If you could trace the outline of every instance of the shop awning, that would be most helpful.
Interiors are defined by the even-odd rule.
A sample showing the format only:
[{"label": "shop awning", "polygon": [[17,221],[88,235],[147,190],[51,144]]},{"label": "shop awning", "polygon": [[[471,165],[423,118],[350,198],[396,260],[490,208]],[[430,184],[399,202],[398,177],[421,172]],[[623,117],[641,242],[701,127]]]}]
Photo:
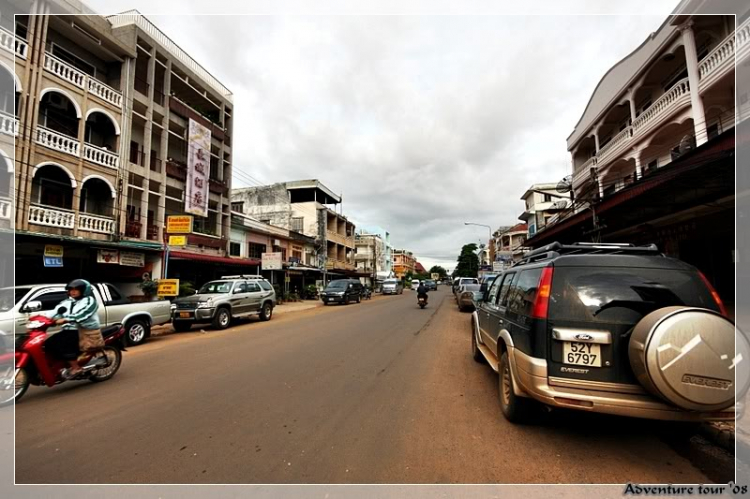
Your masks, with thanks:
[{"label": "shop awning", "polygon": [[136,250],[153,251],[163,251],[163,244],[144,241],[132,241],[128,240],[112,241],[100,240],[54,234],[16,230],[15,232],[16,236],[37,237],[51,239],[62,242],[66,242],[82,244],[93,247],[102,247],[125,248]]},{"label": "shop awning", "polygon": [[262,263],[260,259],[235,258],[204,254],[179,251],[169,251],[169,259],[182,260],[190,260],[237,266],[258,266]]}]

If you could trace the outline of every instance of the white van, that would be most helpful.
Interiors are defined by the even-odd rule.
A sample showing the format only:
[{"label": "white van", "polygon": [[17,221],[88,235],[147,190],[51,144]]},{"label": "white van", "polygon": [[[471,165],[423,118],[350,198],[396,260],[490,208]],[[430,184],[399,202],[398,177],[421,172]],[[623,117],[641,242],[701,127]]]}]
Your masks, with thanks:
[{"label": "white van", "polygon": [[417,290],[420,284],[420,281],[416,279],[414,280],[412,280],[411,289],[413,290]]}]

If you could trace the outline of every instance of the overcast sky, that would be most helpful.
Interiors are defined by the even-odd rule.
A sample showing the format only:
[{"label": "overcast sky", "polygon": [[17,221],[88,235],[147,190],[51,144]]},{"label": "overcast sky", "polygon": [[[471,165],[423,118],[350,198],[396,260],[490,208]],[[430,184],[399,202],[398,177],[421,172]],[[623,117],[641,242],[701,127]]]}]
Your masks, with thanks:
[{"label": "overcast sky", "polygon": [[[524,206],[519,196],[533,183],[556,182],[571,172],[566,141],[602,75],[655,31],[675,5],[675,0],[637,1],[610,6],[608,2],[535,2],[533,15],[516,14],[487,16],[447,15],[378,16],[329,14],[354,12],[352,6],[329,4],[327,15],[310,16],[309,6],[296,8],[293,3],[253,3],[170,1],[124,0],[90,0],[85,3],[104,14],[136,8],[143,13],[234,93],[233,163],[235,187],[252,184],[247,175],[262,183],[317,178],[343,197],[343,212],[359,225],[379,225],[390,231],[395,247],[412,250],[427,268],[436,263],[452,269],[462,244],[487,240],[487,229],[463,226],[465,221],[499,226],[516,224]],[[215,13],[266,12],[274,15],[204,15],[210,7]],[[471,12],[489,12],[480,3],[471,3]],[[389,12],[401,12],[411,4],[397,3]],[[601,15],[604,8],[620,9],[617,15]],[[436,2],[440,12],[461,12]],[[361,4],[357,12],[380,12]],[[569,12],[599,15],[560,15]]]}]

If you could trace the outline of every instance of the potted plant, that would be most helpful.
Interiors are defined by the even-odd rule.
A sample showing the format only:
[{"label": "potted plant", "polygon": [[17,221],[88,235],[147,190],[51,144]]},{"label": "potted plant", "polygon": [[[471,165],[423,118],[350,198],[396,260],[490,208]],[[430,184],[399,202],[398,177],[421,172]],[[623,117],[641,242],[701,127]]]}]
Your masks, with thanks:
[{"label": "potted plant", "polygon": [[193,283],[186,281],[187,282],[180,283],[179,290],[179,297],[188,296],[195,294],[195,288],[193,284]]},{"label": "potted plant", "polygon": [[154,280],[148,279],[140,283],[138,287],[142,290],[146,301],[152,301],[153,297],[157,292],[158,288],[158,282]]}]

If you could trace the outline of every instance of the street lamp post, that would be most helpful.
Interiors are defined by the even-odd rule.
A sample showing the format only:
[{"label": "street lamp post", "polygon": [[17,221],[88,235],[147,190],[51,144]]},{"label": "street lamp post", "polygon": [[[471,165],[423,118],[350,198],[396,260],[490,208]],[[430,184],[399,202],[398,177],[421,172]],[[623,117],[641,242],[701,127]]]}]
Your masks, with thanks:
[{"label": "street lamp post", "polygon": [[471,225],[484,227],[488,229],[489,238],[488,243],[489,248],[491,265],[493,264],[495,255],[494,246],[492,236],[492,227],[488,225],[484,224],[468,222],[464,222],[465,226]]}]

